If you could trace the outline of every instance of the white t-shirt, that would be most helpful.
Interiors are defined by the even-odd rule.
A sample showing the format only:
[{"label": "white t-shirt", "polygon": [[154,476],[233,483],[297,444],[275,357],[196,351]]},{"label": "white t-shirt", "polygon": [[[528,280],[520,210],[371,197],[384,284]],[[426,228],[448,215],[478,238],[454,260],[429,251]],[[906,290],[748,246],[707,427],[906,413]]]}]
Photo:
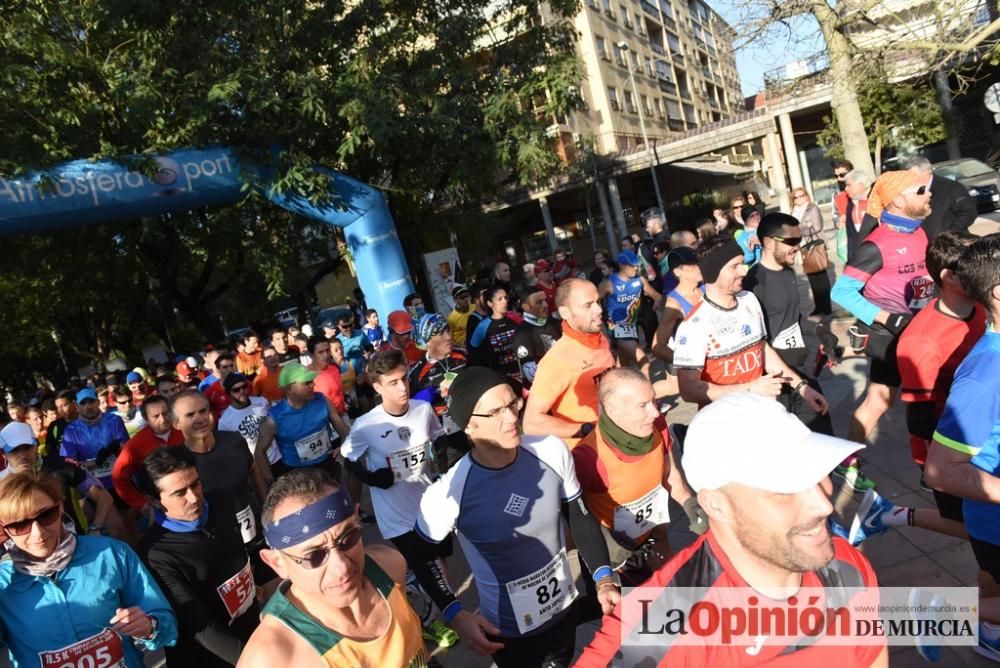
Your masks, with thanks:
[{"label": "white t-shirt", "polygon": [[[262,397],[250,397],[250,404],[244,408],[238,408],[232,405],[224,410],[219,420],[218,429],[224,431],[237,432],[244,437],[253,454],[256,450],[261,424],[268,418],[270,406],[267,400]],[[276,444],[273,440],[267,452],[268,463],[273,464],[281,458]]]},{"label": "white t-shirt", "polygon": [[422,494],[430,484],[433,471],[431,443],[445,433],[430,403],[411,399],[407,413],[399,417],[388,414],[381,404],[355,420],[340,452],[350,461],[363,461],[369,472],[388,467],[393,470],[395,483],[387,489],[371,487],[370,491],[379,529],[386,540],[413,530]]}]

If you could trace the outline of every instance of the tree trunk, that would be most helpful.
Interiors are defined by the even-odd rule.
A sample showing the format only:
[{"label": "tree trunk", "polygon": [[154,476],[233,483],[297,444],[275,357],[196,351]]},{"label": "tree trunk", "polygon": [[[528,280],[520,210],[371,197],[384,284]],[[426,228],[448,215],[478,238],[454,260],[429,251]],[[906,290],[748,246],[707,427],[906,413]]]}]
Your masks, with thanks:
[{"label": "tree trunk", "polygon": [[850,43],[846,36],[839,32],[836,25],[837,17],[834,12],[827,11],[815,13],[825,39],[830,63],[830,72],[832,87],[832,95],[831,106],[838,124],[846,159],[856,168],[875,175],[869,143],[857,95],[854,59]]}]

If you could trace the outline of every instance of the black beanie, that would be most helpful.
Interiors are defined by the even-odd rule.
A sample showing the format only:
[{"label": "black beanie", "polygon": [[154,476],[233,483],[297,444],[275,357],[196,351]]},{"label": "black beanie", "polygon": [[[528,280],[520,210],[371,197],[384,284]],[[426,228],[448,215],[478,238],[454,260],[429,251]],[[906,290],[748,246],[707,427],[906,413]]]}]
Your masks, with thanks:
[{"label": "black beanie", "polygon": [[466,428],[477,403],[482,396],[492,388],[502,384],[512,384],[509,378],[490,368],[479,366],[471,366],[460,371],[448,390],[448,413],[452,420],[462,429]]},{"label": "black beanie", "polygon": [[723,267],[735,257],[743,257],[744,253],[739,244],[735,240],[731,240],[726,243],[713,248],[699,258],[698,263],[704,283],[709,284],[716,282]]}]

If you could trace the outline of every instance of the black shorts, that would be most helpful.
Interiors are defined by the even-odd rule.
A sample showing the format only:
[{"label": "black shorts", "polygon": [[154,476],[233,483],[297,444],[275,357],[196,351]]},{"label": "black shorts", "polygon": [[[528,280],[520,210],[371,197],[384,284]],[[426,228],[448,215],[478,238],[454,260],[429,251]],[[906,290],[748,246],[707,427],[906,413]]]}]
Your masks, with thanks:
[{"label": "black shorts", "polygon": [[885,355],[880,357],[870,356],[870,366],[869,377],[871,382],[880,384],[894,388],[901,386],[901,379],[898,366],[896,354],[898,339],[894,338],[885,351]]},{"label": "black shorts", "polygon": [[541,632],[515,638],[486,635],[491,641],[503,643],[505,647],[491,656],[497,668],[568,668],[574,655],[577,622],[576,603],[559,620]]},{"label": "black shorts", "polygon": [[[411,543],[415,540],[424,540],[418,536],[413,529],[403,534],[389,539],[393,544],[404,556],[411,553],[410,548]],[[444,540],[439,543],[435,544],[433,552],[436,557],[443,559],[452,556],[453,552],[453,543],[452,534],[449,534]]]},{"label": "black shorts", "polygon": [[985,571],[993,578],[995,582],[1000,583],[1000,545],[995,544],[982,541],[970,536],[969,539],[975,556],[981,570]]},{"label": "black shorts", "polygon": [[932,489],[936,505],[942,518],[964,522],[963,507],[963,502],[961,498],[947,493]]}]

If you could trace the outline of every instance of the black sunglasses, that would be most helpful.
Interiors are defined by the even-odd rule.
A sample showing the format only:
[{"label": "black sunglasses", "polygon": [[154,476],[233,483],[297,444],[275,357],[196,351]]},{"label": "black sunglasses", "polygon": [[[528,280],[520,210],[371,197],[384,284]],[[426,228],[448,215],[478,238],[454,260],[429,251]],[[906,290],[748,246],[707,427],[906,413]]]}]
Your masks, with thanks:
[{"label": "black sunglasses", "polygon": [[356,526],[348,530],[341,534],[331,547],[319,547],[300,557],[297,557],[286,552],[282,552],[297,564],[308,570],[312,570],[320,567],[328,561],[329,555],[332,550],[336,550],[341,552],[345,552],[356,546],[362,537],[361,528]]},{"label": "black sunglasses", "polygon": [[41,526],[48,526],[59,520],[62,514],[62,506],[57,504],[41,511],[35,515],[29,518],[8,523],[3,525],[4,530],[11,536],[21,536],[30,533],[33,524],[36,522]]},{"label": "black sunglasses", "polygon": [[835,174],[836,178],[841,179],[846,178],[847,174],[847,172],[835,172]]},{"label": "black sunglasses", "polygon": [[799,246],[802,240],[802,237],[787,238],[776,236],[770,237],[775,240],[790,246]]},{"label": "black sunglasses", "polygon": [[914,191],[916,195],[921,196],[919,195],[924,195],[927,191],[929,186],[923,185],[921,186],[920,186]]}]

